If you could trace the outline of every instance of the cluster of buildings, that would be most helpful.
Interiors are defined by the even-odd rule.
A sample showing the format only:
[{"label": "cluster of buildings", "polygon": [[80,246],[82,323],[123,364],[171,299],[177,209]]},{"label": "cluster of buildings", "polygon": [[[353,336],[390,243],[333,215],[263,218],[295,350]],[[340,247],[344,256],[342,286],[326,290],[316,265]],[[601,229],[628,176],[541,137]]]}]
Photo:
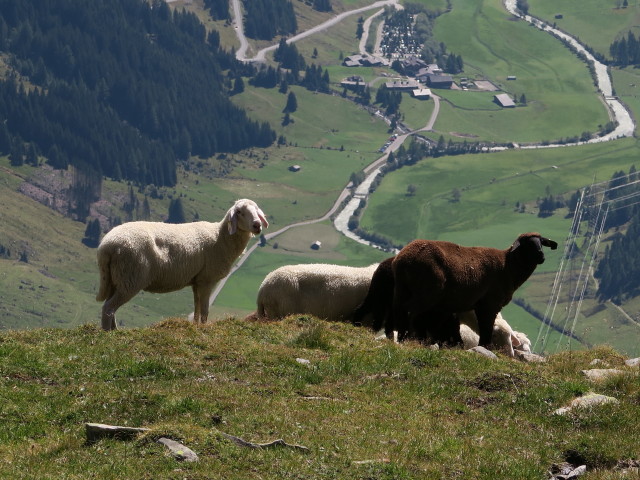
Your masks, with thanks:
[{"label": "cluster of buildings", "polygon": [[[405,58],[397,60],[407,77],[402,79],[391,79],[384,84],[386,88],[390,90],[410,92],[415,97],[421,99],[427,99],[431,97],[431,89],[450,89],[454,84],[453,76],[447,74],[436,64],[429,64],[416,56],[410,56]],[[344,59],[343,66],[376,66],[389,65],[386,60],[368,55],[353,55]],[[341,86],[354,89],[367,84],[361,76],[353,75],[342,80]],[[515,102],[507,93],[494,95],[494,102],[504,108],[515,108]],[[466,89],[474,84],[467,78],[461,80],[461,88]],[[515,80],[516,76],[509,76],[507,80]]]}]

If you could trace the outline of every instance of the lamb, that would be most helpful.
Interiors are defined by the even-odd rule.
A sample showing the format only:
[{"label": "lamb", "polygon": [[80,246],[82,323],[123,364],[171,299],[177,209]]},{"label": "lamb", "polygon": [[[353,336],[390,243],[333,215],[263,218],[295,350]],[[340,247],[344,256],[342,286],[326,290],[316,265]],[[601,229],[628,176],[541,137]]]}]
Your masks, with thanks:
[{"label": "lamb", "polygon": [[[514,331],[499,312],[495,319],[492,335],[492,342],[493,346],[502,350],[510,357],[515,357],[515,353],[514,349],[524,352],[531,353],[531,343],[525,333]],[[478,328],[477,320],[474,312],[465,312],[458,314],[460,322],[460,333],[464,348],[468,350],[479,345],[479,337],[477,332]]]},{"label": "lamb", "polygon": [[221,222],[198,222],[182,224],[168,224],[160,222],[129,222],[116,227],[106,234],[98,247],[97,256],[100,274],[100,288],[95,300],[104,302],[102,309],[102,328],[107,331],[116,329],[116,310],[134,297],[141,290],[156,293],[165,293],[179,290],[190,285],[194,296],[194,322],[206,323],[209,309],[209,298],[216,284],[229,273],[234,262],[245,249],[251,237],[260,234],[268,225],[265,215],[254,201],[241,198],[229,209]]},{"label": "lamb", "polygon": [[543,263],[545,259],[542,247],[547,246],[553,250],[557,249],[557,243],[541,236],[537,233],[526,233],[519,236],[513,244],[505,250],[486,247],[464,247],[450,242],[423,240],[414,240],[404,247],[391,263],[394,278],[393,321],[397,328],[400,341],[406,337],[407,332],[429,330],[433,323],[430,318],[432,311],[442,315],[474,310],[478,321],[480,346],[490,346],[495,317],[511,299],[513,294],[529,277],[538,265]]},{"label": "lamb", "polygon": [[372,276],[378,265],[377,263],[364,267],[355,267],[325,264],[309,264],[289,265],[278,268],[267,275],[260,286],[257,297],[257,317],[276,319],[293,314],[307,314],[331,321],[344,321],[351,318],[355,310],[367,293]]}]

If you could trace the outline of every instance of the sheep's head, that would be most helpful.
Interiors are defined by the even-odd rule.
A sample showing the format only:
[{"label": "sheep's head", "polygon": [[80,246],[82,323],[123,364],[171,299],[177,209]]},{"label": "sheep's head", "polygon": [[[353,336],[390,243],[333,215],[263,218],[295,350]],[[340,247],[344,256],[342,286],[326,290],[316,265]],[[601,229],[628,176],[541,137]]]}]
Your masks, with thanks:
[{"label": "sheep's head", "polygon": [[228,220],[228,230],[230,235],[235,234],[238,229],[257,235],[261,233],[263,227],[267,228],[269,225],[265,215],[254,201],[247,199],[242,199],[237,201],[228,211],[226,217]]},{"label": "sheep's head", "polygon": [[538,264],[542,264],[545,259],[544,253],[542,247],[545,246],[550,248],[553,250],[557,249],[558,244],[554,241],[544,237],[539,234],[534,232],[535,233],[529,233],[521,234],[512,245],[509,250],[509,252],[514,252],[518,251],[521,255],[525,255],[526,257],[534,260]]}]

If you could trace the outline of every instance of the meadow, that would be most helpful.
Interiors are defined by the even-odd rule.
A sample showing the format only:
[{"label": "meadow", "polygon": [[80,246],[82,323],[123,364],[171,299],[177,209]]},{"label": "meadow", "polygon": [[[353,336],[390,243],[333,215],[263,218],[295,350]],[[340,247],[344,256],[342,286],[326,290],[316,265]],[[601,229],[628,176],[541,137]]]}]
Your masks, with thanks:
[{"label": "meadow", "polygon": [[[272,232],[290,223],[317,218],[327,212],[351,176],[378,157],[377,150],[389,135],[387,124],[340,95],[339,79],[357,72],[373,83],[372,98],[390,69],[348,69],[340,65],[340,54],[355,49],[355,16],[320,35],[296,44],[309,60],[314,47],[319,53],[315,60],[329,70],[337,95],[322,95],[293,86],[299,105],[289,125],[281,125],[286,96],[275,89],[254,88],[246,80],[244,92],[232,98],[255,119],[269,122],[288,144],[209,159],[193,159],[180,173],[180,182],[175,188],[160,190],[160,197],[150,198],[153,218],[162,220],[172,198],[182,198],[187,219],[219,220],[235,198],[253,197],[268,214]],[[560,242],[567,235],[569,221],[562,212],[544,220],[536,217],[536,200],[548,194],[567,196],[589,183],[608,179],[615,170],[628,170],[637,157],[636,140],[623,140],[604,145],[536,150],[508,150],[503,152],[427,159],[386,176],[363,215],[361,225],[401,243],[420,237],[505,248],[522,231],[538,230]],[[441,112],[431,137],[444,136],[446,140],[542,141],[597,130],[607,117],[585,65],[553,38],[519,21],[513,21],[495,0],[453,3],[453,9],[436,20],[436,34],[465,59],[468,78],[488,78],[516,95],[526,94],[528,106],[509,110],[499,109],[487,92],[442,91]],[[18,250],[24,244],[31,253],[29,263],[4,259],[0,282],[3,291],[2,320],[4,328],[71,325],[98,321],[100,306],[93,299],[98,286],[94,251],[79,243],[85,225],[65,219],[15,192],[21,181],[35,174],[30,166],[15,170],[3,158],[3,181],[1,185],[7,227],[0,234],[0,243]],[[251,313],[255,307],[255,293],[265,274],[282,264],[315,262],[366,265],[387,257],[384,252],[344,239],[328,221],[291,230],[256,250],[242,268],[231,276],[211,310],[214,318]],[[187,289],[167,295],[141,294],[118,312],[126,327],[146,325],[167,317],[188,314],[192,307],[191,291]],[[537,276],[519,291],[520,299],[543,311],[559,256],[552,254]],[[632,326],[623,326],[615,337],[601,327],[602,315],[593,315],[583,326],[588,344],[623,343],[623,351],[632,352]],[[425,125],[434,105],[404,95],[401,110],[405,122],[416,129]],[[118,215],[130,186],[105,180],[103,191],[108,215]],[[624,102],[638,109],[635,93],[635,70],[614,71],[614,84]],[[537,336],[540,322],[514,303],[504,310],[508,320],[531,336]],[[232,173],[219,179],[213,171],[222,162],[228,162]],[[566,339],[553,331],[547,333],[552,346],[566,343]],[[45,238],[40,233],[43,224],[60,225]],[[309,248],[316,239],[324,245],[317,252]],[[405,195],[409,184],[416,186],[415,196]],[[517,82],[505,82],[508,74],[518,74]],[[303,167],[298,173],[288,170],[294,163]],[[445,2],[424,2],[438,9]],[[452,193],[456,190],[461,194],[457,203]],[[147,192],[135,191],[140,201]],[[197,10],[198,1],[188,6]]]},{"label": "meadow", "polygon": [[[631,29],[637,37],[638,33],[637,27],[640,19],[640,4],[636,1],[629,1],[627,8],[622,8],[623,0],[586,0],[579,2],[568,0],[539,0],[530,5],[529,13],[534,16],[546,21],[582,40],[597,52],[609,58],[609,48],[612,42]],[[561,14],[561,18],[556,17]]]},{"label": "meadow", "polygon": [[[182,479],[355,479],[406,480],[452,478],[539,480],[556,464],[587,465],[586,480],[625,479],[623,467],[637,460],[637,424],[640,389],[637,368],[624,367],[624,356],[605,348],[551,355],[545,364],[514,361],[501,355],[496,361],[460,349],[434,351],[409,342],[402,345],[377,340],[365,329],[298,316],[279,322],[248,322],[232,318],[200,328],[180,319],[169,319],[153,326],[107,333],[88,325],[71,329],[0,332],[0,456],[0,477],[16,479],[153,478]],[[131,440],[105,439],[90,443],[85,436],[85,422],[148,428],[147,432]],[[615,398],[618,402],[554,416],[554,411],[593,391]],[[177,462],[157,440],[162,437],[178,440],[199,455],[197,463]],[[595,385],[582,374],[596,359],[626,373]],[[248,448],[239,446],[224,435],[230,435],[260,444],[279,439],[305,448]]]}]

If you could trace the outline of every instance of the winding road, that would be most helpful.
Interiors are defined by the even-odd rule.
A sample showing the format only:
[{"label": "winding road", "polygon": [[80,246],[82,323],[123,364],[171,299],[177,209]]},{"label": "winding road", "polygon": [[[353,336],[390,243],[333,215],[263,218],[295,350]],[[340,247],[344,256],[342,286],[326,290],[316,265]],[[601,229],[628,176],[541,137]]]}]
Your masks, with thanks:
[{"label": "winding road", "polygon": [[[613,90],[606,65],[599,62],[576,39],[561,31],[553,28],[536,18],[521,14],[516,8],[516,0],[504,0],[504,6],[510,13],[571,44],[576,50],[584,55],[588,62],[593,63],[596,74],[597,86],[602,95],[610,113],[610,117],[618,123],[615,130],[606,135],[592,139],[586,142],[578,142],[573,144],[516,146],[516,148],[547,148],[565,146],[571,146],[615,140],[619,138],[633,136],[635,129],[635,123],[630,113],[620,101],[612,95]],[[358,207],[361,199],[368,197],[370,185],[380,173],[380,167],[387,161],[389,153],[397,150],[409,136],[417,132],[432,130],[439,112],[439,97],[433,94],[434,109],[426,125],[419,129],[398,136],[388,148],[386,153],[365,168],[366,179],[356,188],[353,197],[335,218],[334,225],[338,231],[358,242],[375,247],[372,243],[359,237],[348,229],[348,221]],[[389,5],[399,9],[403,7],[395,0],[385,0],[376,2],[368,6],[341,13],[319,25],[288,39],[288,44],[325,30],[349,16],[377,8],[379,10],[365,20],[363,36],[358,44],[361,55],[367,53],[365,48],[372,20],[384,11],[382,7]],[[233,24],[241,46],[236,53],[237,60],[249,62],[264,62],[266,53],[277,48],[277,44],[260,50],[254,57],[246,57],[249,46],[243,30],[240,0],[232,0],[234,20]],[[289,225],[264,235],[266,240],[270,240],[292,228],[320,222],[327,220],[338,210],[345,199],[350,196],[352,187],[349,183],[342,191],[329,211],[322,217]],[[210,298],[211,305],[229,278],[247,259],[258,246],[257,242],[248,248],[235,264],[228,276],[221,280],[214,290]],[[383,23],[377,28],[376,50],[379,46]]]},{"label": "winding road", "polygon": [[[399,0],[381,0],[367,6],[343,12],[322,23],[296,35],[286,40],[288,44],[295,42],[308,37],[314,34],[321,32],[338,23],[349,16],[358,14],[370,10],[387,6],[393,6],[397,8],[402,8],[398,3]],[[233,24],[241,45],[236,54],[236,58],[241,61],[258,62],[264,62],[266,53],[274,50],[278,47],[278,43],[258,51],[256,55],[252,57],[247,57],[247,53],[249,45],[243,30],[240,0],[232,0],[234,16]]]}]

